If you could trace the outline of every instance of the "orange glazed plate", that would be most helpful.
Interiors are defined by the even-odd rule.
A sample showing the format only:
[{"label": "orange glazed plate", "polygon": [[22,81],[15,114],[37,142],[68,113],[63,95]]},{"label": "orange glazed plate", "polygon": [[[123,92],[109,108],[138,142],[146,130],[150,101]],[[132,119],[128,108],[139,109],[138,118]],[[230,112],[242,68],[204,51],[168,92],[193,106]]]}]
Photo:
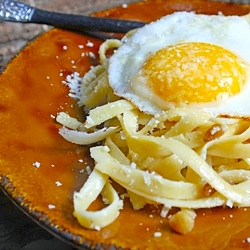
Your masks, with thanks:
[{"label": "orange glazed plate", "polygon": [[[59,126],[55,121],[56,114],[61,111],[65,111],[81,120],[83,111],[77,106],[75,101],[68,96],[68,88],[62,82],[68,75],[76,71],[82,75],[88,70],[90,66],[98,64],[97,51],[102,41],[92,37],[57,29],[53,29],[41,36],[26,47],[8,66],[0,78],[0,183],[5,193],[28,215],[53,234],[81,249],[193,249],[236,249],[250,247],[248,240],[250,236],[250,208],[234,209],[225,208],[207,209],[199,210],[194,229],[190,233],[183,235],[172,232],[156,208],[148,207],[140,211],[134,211],[128,201],[115,222],[99,231],[88,230],[81,227],[73,215],[73,192],[81,187],[87,177],[86,171],[82,171],[88,166],[94,166],[88,155],[88,148],[72,144],[63,139],[58,133]],[[149,22],[169,13],[184,10],[210,14],[224,13],[225,15],[234,14],[242,15],[250,12],[250,6],[205,1],[167,0],[150,0],[108,10],[95,14],[101,16],[138,20]],[[161,237],[154,237],[154,232],[161,232]]]}]

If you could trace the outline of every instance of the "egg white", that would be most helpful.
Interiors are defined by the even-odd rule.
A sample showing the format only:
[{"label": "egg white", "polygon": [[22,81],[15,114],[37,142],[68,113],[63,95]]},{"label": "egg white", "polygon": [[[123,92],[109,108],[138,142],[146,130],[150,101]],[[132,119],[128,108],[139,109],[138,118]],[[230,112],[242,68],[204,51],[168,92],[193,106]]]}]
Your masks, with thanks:
[{"label": "egg white", "polygon": [[[217,45],[227,49],[237,55],[250,64],[250,25],[245,19],[238,16],[206,15],[197,14],[190,12],[176,12],[149,24],[140,29],[130,38],[124,39],[123,44],[110,59],[108,72],[109,76],[109,82],[111,87],[117,95],[129,100],[137,106],[141,111],[152,114],[156,114],[164,110],[146,98],[135,93],[131,87],[131,80],[135,74],[137,74],[149,56],[165,46],[185,42],[203,42]],[[250,78],[248,78],[244,88],[239,94],[219,102],[204,103],[200,103],[196,105],[192,105],[193,108],[200,108],[215,115],[244,116],[250,116]]]}]

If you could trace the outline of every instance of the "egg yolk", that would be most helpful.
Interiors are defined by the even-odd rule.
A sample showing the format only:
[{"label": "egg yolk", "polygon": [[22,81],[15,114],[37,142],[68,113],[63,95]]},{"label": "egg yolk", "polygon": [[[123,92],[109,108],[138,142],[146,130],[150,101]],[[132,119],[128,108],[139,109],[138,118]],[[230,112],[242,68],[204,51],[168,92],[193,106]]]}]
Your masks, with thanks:
[{"label": "egg yolk", "polygon": [[187,42],[168,46],[161,49],[147,59],[139,73],[133,78],[131,84],[133,89],[139,94],[145,97],[153,100],[157,104],[163,108],[167,101],[175,104],[175,105],[212,102],[226,99],[239,93],[242,89],[246,81],[247,77],[246,69],[247,65],[243,60],[233,53],[228,50],[216,45],[200,42]]}]

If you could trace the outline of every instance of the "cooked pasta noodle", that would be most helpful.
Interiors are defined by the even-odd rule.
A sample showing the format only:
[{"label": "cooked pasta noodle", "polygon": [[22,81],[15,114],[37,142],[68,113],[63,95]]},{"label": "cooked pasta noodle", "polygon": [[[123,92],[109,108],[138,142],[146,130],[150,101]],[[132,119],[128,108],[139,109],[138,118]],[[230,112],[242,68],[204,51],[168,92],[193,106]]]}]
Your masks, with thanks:
[{"label": "cooked pasta noodle", "polygon": [[[175,219],[171,219],[170,226],[181,233],[187,233],[192,229],[195,218],[194,209],[222,206],[237,207],[250,206],[250,185],[249,181],[250,173],[250,121],[237,118],[213,117],[208,113],[187,108],[176,108],[153,116],[141,112],[131,103],[114,95],[108,83],[107,73],[108,59],[106,55],[107,50],[119,47],[122,42],[115,40],[104,42],[99,51],[101,64],[93,68],[80,81],[81,91],[80,102],[89,110],[86,120],[82,123],[64,113],[58,114],[57,121],[63,125],[59,133],[66,139],[74,143],[85,145],[101,142],[102,144],[90,148],[91,156],[95,162],[95,168],[80,191],[74,193],[74,214],[81,225],[87,228],[98,230],[115,221],[123,205],[122,198],[112,186],[112,180],[125,188],[134,209],[141,209],[147,204],[158,204],[168,211],[173,207],[180,208],[180,212]],[[90,204],[97,198],[100,193],[107,206],[99,211],[88,211]],[[184,229],[176,227],[175,221],[189,221],[190,226]]]}]

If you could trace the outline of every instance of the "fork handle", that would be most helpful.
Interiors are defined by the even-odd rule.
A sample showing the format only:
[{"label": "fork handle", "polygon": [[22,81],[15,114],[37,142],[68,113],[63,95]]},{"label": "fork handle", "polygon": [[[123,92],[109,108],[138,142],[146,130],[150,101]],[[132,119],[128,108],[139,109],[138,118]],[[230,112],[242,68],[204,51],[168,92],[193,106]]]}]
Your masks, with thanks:
[{"label": "fork handle", "polygon": [[83,30],[96,31],[110,32],[119,33],[125,33],[132,29],[142,27],[146,23],[139,22],[122,20],[118,19],[102,18],[89,16],[69,14],[46,11],[34,8],[34,11],[29,22],[36,23],[45,24],[57,27],[62,28],[81,31]]},{"label": "fork handle", "polygon": [[17,1],[5,0],[0,0],[0,20],[16,22],[31,23],[45,24],[61,28],[80,31],[98,31],[120,33],[125,33],[132,29],[142,27],[146,23],[141,22],[122,20],[119,19],[101,18],[81,15],[67,14],[42,10],[23,3]]}]

